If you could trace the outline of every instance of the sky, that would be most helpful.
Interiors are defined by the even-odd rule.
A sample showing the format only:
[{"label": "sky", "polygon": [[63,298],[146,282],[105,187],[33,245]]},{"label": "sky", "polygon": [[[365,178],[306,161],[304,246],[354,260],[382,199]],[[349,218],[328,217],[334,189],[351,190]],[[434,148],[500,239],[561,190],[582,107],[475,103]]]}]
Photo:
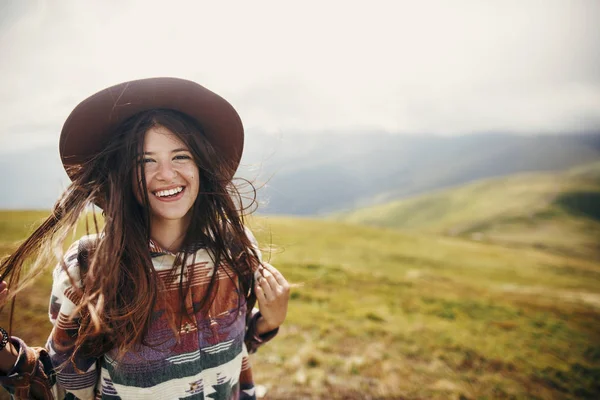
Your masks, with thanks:
[{"label": "sky", "polygon": [[240,113],[247,133],[294,134],[380,131],[402,134],[429,134],[450,135],[496,132],[525,134],[568,133],[600,129],[600,2],[594,0],[402,1],[239,1],[119,0],[93,1],[58,0],[0,0],[0,152],[56,144],[63,123],[75,105],[94,92],[123,81],[154,76],[174,76],[193,80],[227,98]]}]

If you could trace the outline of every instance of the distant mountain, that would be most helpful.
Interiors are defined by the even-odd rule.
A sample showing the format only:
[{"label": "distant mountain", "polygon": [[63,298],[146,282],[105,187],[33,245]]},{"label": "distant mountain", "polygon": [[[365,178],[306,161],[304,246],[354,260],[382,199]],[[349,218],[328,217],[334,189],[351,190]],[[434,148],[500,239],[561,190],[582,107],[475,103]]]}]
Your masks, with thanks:
[{"label": "distant mountain", "polygon": [[[306,134],[295,132],[280,136],[249,132],[239,176],[251,179],[259,187],[260,213],[271,214],[320,215],[375,204],[470,182],[479,179],[513,174],[518,172],[560,170],[600,159],[600,134],[578,134],[527,136],[500,134],[477,134],[454,137],[442,137],[430,135],[397,135],[379,132]],[[0,179],[3,187],[9,189],[0,198],[0,208],[19,209],[49,209],[68,181],[61,167],[56,146],[30,149],[26,152],[5,153],[0,156],[0,168],[5,172]]]},{"label": "distant mountain", "polygon": [[564,172],[524,173],[502,178],[488,179],[456,188],[338,214],[333,218],[344,221],[386,227],[466,237],[481,241],[496,242],[512,245],[525,245],[548,249],[560,253],[600,259],[600,161]]},{"label": "distant mountain", "polygon": [[600,160],[600,134],[551,136],[524,136],[493,134],[482,134],[454,137],[418,136],[406,136],[375,133],[369,135],[327,136],[312,138],[304,144],[299,137],[287,143],[283,141],[271,159],[266,161],[263,170],[273,175],[261,195],[268,200],[268,206],[262,210],[266,213],[283,214],[313,215],[374,204],[467,183],[478,179],[501,176],[530,171],[555,171],[594,161]]}]

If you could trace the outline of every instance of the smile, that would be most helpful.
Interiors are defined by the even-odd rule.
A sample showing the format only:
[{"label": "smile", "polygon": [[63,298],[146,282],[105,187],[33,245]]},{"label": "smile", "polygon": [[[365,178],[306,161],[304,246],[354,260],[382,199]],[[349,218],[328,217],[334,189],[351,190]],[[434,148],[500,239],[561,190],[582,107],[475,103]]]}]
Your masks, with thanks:
[{"label": "smile", "polygon": [[184,190],[184,186],[180,186],[175,188],[153,192],[153,193],[156,197],[163,198],[175,197],[176,195],[180,193]]}]

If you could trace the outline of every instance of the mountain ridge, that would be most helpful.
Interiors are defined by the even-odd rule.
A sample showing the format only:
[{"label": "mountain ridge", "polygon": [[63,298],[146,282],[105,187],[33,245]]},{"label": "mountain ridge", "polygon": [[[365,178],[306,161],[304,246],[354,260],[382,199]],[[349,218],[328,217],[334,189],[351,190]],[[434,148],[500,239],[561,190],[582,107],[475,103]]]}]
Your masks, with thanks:
[{"label": "mountain ridge", "polygon": [[416,197],[334,214],[332,218],[342,221],[398,229],[472,238],[516,246],[528,245],[566,254],[600,259],[600,246],[597,241],[600,236],[600,168],[600,161],[561,172],[525,173],[504,177],[486,179],[450,189],[443,189]]}]

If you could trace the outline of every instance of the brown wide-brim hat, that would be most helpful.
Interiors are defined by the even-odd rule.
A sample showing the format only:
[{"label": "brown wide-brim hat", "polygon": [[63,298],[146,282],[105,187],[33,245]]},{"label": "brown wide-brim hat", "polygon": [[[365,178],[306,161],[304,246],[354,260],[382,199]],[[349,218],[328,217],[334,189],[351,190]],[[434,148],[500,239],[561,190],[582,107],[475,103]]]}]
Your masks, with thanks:
[{"label": "brown wide-brim hat", "polygon": [[153,109],[171,109],[185,114],[195,120],[200,126],[205,136],[214,147],[230,164],[233,174],[239,164],[243,150],[244,132],[240,117],[232,105],[220,96],[192,81],[176,78],[161,77],[129,81],[105,89],[89,97],[76,106],[65,122],[60,136],[59,149],[63,167],[72,178],[71,166],[82,165],[103,149],[108,144],[119,125],[129,118],[140,112]]}]

